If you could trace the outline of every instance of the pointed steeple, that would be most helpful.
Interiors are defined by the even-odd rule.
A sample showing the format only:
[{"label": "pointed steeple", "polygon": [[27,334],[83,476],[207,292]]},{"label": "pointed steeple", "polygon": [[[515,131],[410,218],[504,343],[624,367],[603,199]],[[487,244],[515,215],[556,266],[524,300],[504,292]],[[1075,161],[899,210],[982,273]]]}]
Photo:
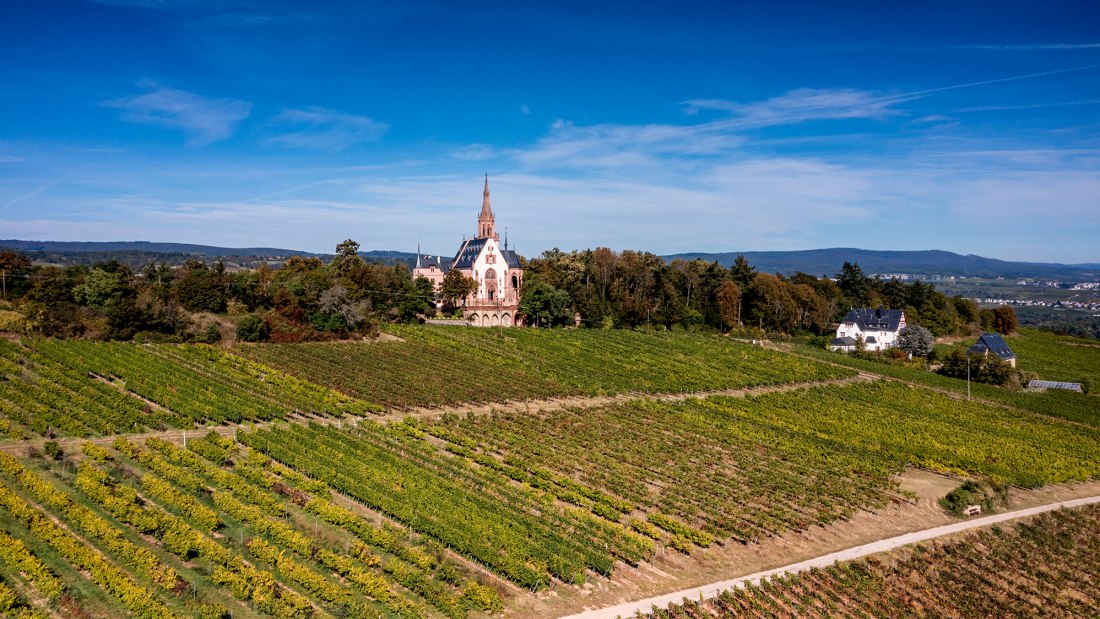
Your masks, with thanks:
[{"label": "pointed steeple", "polygon": [[490,237],[496,240],[500,240],[498,236],[495,232],[495,219],[490,206],[490,194],[488,184],[488,179],[486,173],[483,195],[483,204],[478,219],[478,232],[475,238],[486,238]]},{"label": "pointed steeple", "polygon": [[422,254],[421,253],[421,248],[419,242],[418,242],[416,262],[414,269],[420,269],[424,267],[422,267],[421,258]]}]

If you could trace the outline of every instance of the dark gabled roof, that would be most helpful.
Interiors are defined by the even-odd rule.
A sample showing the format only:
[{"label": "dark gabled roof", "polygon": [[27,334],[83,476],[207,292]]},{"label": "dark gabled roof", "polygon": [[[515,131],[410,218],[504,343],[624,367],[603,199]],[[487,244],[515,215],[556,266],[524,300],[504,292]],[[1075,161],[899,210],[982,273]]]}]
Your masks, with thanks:
[{"label": "dark gabled roof", "polygon": [[873,336],[869,336],[865,339],[865,343],[870,344],[877,343],[877,339]]},{"label": "dark gabled roof", "polygon": [[984,333],[973,346],[968,349],[968,354],[980,354],[984,355],[987,352],[992,352],[1002,359],[1007,360],[1016,358],[1015,354],[1008,346],[1000,334],[992,333]]},{"label": "dark gabled roof", "polygon": [[418,255],[415,268],[429,269],[434,266],[443,273],[450,271],[450,261],[441,258],[443,257],[427,255]]},{"label": "dark gabled roof", "polygon": [[481,252],[488,238],[467,239],[462,246],[461,246],[452,263],[451,268],[458,269],[471,269],[476,259]]},{"label": "dark gabled roof", "polygon": [[520,268],[520,262],[517,253],[513,250],[502,249],[500,253],[509,268]]},{"label": "dark gabled roof", "polygon": [[830,343],[831,346],[856,346],[856,340],[851,337],[839,337],[831,340]]},{"label": "dark gabled roof", "polygon": [[903,310],[890,310],[881,307],[877,309],[867,308],[851,309],[843,319],[842,323],[854,323],[863,331],[875,330],[882,331],[897,331],[904,316]]}]

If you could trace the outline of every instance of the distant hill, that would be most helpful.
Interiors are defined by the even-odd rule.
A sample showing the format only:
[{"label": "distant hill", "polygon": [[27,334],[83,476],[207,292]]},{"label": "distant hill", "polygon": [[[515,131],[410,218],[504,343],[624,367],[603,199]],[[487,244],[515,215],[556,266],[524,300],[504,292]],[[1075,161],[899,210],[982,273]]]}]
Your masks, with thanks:
[{"label": "distant hill", "polygon": [[123,251],[134,252],[190,254],[210,256],[255,256],[268,255],[272,256],[315,255],[308,252],[275,248],[228,248],[193,244],[138,241],[95,242],[28,241],[20,240],[0,240],[0,246],[19,250],[55,253],[86,253]]},{"label": "distant hill", "polygon": [[825,275],[832,276],[839,271],[845,261],[858,263],[866,274],[906,274],[926,276],[1017,277],[1027,277],[1066,280],[1094,280],[1100,278],[1100,265],[1089,264],[1070,265],[1051,263],[1014,262],[937,250],[915,251],[890,251],[849,248],[831,248],[814,250],[705,253],[695,252],[662,256],[666,260],[699,258],[708,261],[716,261],[727,267],[732,264],[738,255],[743,255],[760,272],[790,274],[799,271],[818,276]]},{"label": "distant hill", "polygon": [[[704,253],[692,252],[662,256],[667,261],[698,258],[728,266],[742,253],[759,272],[788,274],[800,271],[819,276],[836,274],[845,261],[857,262],[867,274],[906,274],[924,276],[957,276],[1055,279],[1065,281],[1100,281],[1100,263],[1074,264],[1015,262],[938,250],[916,251],[867,250],[852,248],[830,248],[813,250]],[[290,249],[265,247],[233,248],[193,244],[138,241],[81,242],[0,240],[0,247],[19,250],[39,262],[89,265],[114,259],[138,269],[154,261],[180,265],[188,259],[222,259],[230,266],[253,267],[263,262],[277,264],[294,255],[331,259],[332,254],[320,254]],[[403,263],[411,268],[417,258],[414,252],[384,250],[360,251],[364,259],[390,264]]]},{"label": "distant hill", "polygon": [[[115,259],[134,268],[140,268],[152,262],[161,262],[171,264],[181,264],[190,259],[223,259],[228,264],[244,267],[258,266],[261,262],[279,263],[294,255],[330,259],[334,254],[320,254],[298,250],[266,247],[234,248],[192,244],[137,241],[95,242],[80,242],[0,240],[0,248],[12,249],[25,253],[36,261],[66,265],[78,264],[90,265]],[[383,250],[359,252],[367,260],[391,264],[401,262],[411,265],[415,260],[415,253]]]}]

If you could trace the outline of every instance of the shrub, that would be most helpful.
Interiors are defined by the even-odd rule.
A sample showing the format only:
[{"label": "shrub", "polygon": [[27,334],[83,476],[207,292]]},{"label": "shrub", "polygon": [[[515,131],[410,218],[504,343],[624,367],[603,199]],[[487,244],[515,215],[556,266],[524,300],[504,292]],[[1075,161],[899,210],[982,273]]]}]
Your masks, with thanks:
[{"label": "shrub", "polygon": [[994,484],[986,482],[967,481],[938,501],[941,507],[958,516],[963,516],[968,505],[980,505],[984,513],[990,513],[1007,504],[1009,486],[1005,484]]},{"label": "shrub", "polygon": [[60,446],[56,441],[46,441],[43,447],[43,449],[46,455],[55,460],[60,460],[64,455],[63,449]]},{"label": "shrub", "polygon": [[269,340],[271,332],[269,325],[261,317],[254,315],[250,315],[243,318],[238,325],[237,330],[237,335],[238,339],[248,342],[260,342]]}]

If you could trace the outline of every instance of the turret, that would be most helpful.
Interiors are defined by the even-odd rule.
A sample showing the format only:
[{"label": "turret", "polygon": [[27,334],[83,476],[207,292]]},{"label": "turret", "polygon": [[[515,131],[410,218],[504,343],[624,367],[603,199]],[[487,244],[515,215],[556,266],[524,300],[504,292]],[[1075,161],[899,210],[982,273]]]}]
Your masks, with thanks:
[{"label": "turret", "polygon": [[490,194],[488,184],[487,174],[486,173],[485,184],[483,194],[483,204],[478,219],[478,230],[476,238],[492,238],[499,241],[499,237],[495,231],[495,219],[490,206]]}]

